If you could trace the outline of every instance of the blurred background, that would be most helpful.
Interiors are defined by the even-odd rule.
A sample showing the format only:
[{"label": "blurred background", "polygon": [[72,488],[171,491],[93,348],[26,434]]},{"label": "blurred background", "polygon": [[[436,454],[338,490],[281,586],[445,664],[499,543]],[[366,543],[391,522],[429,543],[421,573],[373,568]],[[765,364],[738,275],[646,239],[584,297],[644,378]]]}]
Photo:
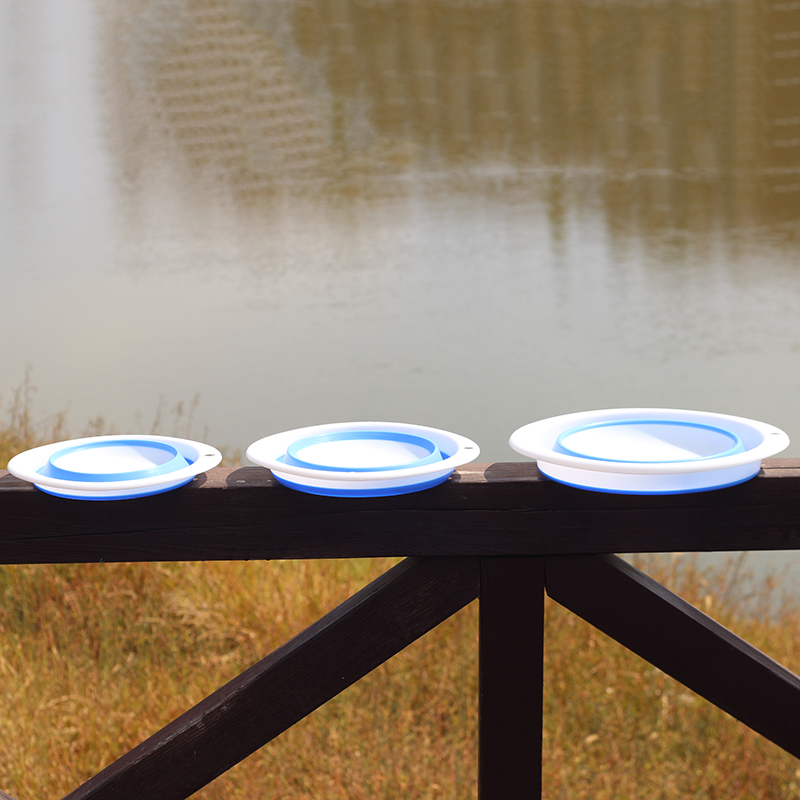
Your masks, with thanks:
[{"label": "blurred background", "polygon": [[749,416],[784,428],[795,441],[785,455],[800,455],[800,268],[800,3],[783,1],[503,0],[84,0],[0,4],[0,298],[0,405],[30,376],[36,418],[64,414],[70,434],[79,435],[90,420],[122,433],[145,432],[167,411],[182,419],[180,431],[240,454],[255,439],[298,426],[357,419],[396,420],[445,428],[477,440],[483,461],[522,459],[506,445],[511,431],[538,418],[574,411],[623,406],[683,407]]}]

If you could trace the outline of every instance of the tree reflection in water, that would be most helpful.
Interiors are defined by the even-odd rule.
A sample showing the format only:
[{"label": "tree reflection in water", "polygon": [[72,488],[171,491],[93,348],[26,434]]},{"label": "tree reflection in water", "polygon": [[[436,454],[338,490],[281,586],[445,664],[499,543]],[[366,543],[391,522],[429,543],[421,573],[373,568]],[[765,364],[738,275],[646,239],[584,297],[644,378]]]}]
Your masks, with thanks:
[{"label": "tree reflection in water", "polygon": [[298,0],[278,3],[259,0],[155,0],[133,4],[104,3],[101,30],[108,113],[117,163],[129,180],[165,158],[193,186],[198,180],[246,205],[257,204],[277,191],[398,192],[397,176],[420,178],[458,171],[472,183],[488,171],[528,176],[546,197],[553,189],[552,174],[562,177],[571,201],[580,201],[580,184],[599,200],[612,230],[685,230],[695,232],[795,222],[800,214],[800,5],[786,2],[649,2],[610,0]]}]

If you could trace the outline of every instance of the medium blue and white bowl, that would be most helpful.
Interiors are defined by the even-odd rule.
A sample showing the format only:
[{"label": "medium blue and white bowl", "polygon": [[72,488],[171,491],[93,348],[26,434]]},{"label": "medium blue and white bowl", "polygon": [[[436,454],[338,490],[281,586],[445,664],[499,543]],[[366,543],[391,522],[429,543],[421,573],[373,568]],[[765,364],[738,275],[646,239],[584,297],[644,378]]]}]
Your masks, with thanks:
[{"label": "medium blue and white bowl", "polygon": [[290,488],[307,493],[330,496],[359,497],[392,496],[426,489],[446,481],[456,468],[477,458],[480,451],[476,443],[462,436],[438,429],[403,423],[381,422],[348,422],[313,426],[271,435],[255,442],[248,447],[246,454],[253,463],[269,468],[278,482]]}]

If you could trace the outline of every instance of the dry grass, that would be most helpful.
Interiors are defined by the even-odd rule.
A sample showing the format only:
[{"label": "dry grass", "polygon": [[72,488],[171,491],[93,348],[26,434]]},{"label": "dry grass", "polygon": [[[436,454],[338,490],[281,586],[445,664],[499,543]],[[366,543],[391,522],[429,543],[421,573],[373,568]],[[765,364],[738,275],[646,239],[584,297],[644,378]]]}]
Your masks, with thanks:
[{"label": "dry grass", "polygon": [[[547,798],[654,798],[754,798],[774,800],[800,797],[800,763],[689,690],[561,608],[553,607],[547,634],[545,711],[546,791]],[[745,592],[746,578],[732,561],[712,570],[698,571],[692,556],[642,560],[645,571],[768,654],[796,671],[800,666],[800,626],[796,602],[776,603],[778,588],[769,578],[759,585],[755,597]]]},{"label": "dry grass", "polygon": [[[159,564],[9,567],[0,570],[0,672],[3,677],[4,712],[1,723],[0,786],[20,799],[57,798],[337,604],[391,564],[383,560],[337,562],[293,562],[165,565]],[[785,800],[800,796],[798,762],[555,604],[547,602],[544,781],[546,798],[750,798]],[[467,798],[476,796],[477,652],[477,605],[473,604],[199,793],[200,798]],[[789,666],[799,662],[800,622],[792,605],[772,617],[749,608],[745,617],[732,602],[722,621]],[[686,558],[656,569],[659,577],[699,605],[711,608],[727,593],[726,572],[698,573]]]},{"label": "dry grass", "polygon": [[[392,564],[387,559],[321,562],[139,564],[0,567],[0,669],[3,709],[0,719],[0,787],[21,800],[59,798],[128,749],[329,610]],[[777,800],[800,798],[798,762],[549,600],[546,631],[544,783],[547,800],[605,799],[750,798]],[[324,800],[472,798],[476,796],[477,728],[477,604],[473,604],[200,792],[203,800],[281,798]],[[800,669],[800,623],[796,602],[775,603],[779,586],[766,580],[752,598],[737,565],[701,573],[689,557],[675,557],[642,564],[655,577],[790,668]],[[0,441],[29,445],[36,437],[20,396],[14,424],[0,430]]]},{"label": "dry grass", "polygon": [[[32,381],[32,373],[29,367],[20,386],[12,392],[8,401],[0,394],[0,469],[5,469],[10,459],[15,455],[36,446],[73,438],[115,434],[120,432],[101,415],[97,415],[75,433],[68,431],[65,411],[42,419],[35,419],[32,410],[36,388]],[[172,406],[162,395],[147,423],[139,411],[135,415],[133,429],[124,432],[131,434],[146,433],[192,439],[207,440],[208,430],[197,433],[195,417],[200,404],[200,397],[197,393],[190,402],[179,401]],[[242,461],[243,453],[229,448],[221,448],[223,464],[238,465]]]},{"label": "dry grass", "polygon": [[6,415],[6,419],[0,422],[0,468],[5,468],[9,459],[16,454],[46,441],[56,441],[63,437],[65,432],[64,415],[60,414],[48,419],[35,423],[32,416],[33,396],[35,389],[32,384],[29,369],[22,384],[12,392],[10,401],[5,409],[0,405],[0,410]]}]

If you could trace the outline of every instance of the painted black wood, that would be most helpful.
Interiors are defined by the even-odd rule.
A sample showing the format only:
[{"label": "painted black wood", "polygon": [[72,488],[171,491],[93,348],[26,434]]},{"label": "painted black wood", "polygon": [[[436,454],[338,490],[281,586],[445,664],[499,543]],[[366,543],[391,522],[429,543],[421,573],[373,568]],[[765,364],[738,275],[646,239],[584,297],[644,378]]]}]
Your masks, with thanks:
[{"label": "painted black wood", "polygon": [[553,556],[547,559],[546,582],[548,595],[567,608],[648,661],[792,754],[800,758],[800,678],[620,558],[605,556]]},{"label": "painted black wood", "polygon": [[71,800],[183,800],[349,686],[477,597],[479,590],[479,559],[406,559],[297,636],[194,707],[67,796]]},{"label": "painted black wood", "polygon": [[69,800],[147,798],[183,800],[481,593],[480,800],[539,796],[541,775],[542,580],[557,600],[792,753],[800,756],[800,680],[645,576],[607,553],[716,550],[800,549],[800,460],[772,459],[753,481],[716,492],[660,497],[609,495],[576,490],[543,479],[532,463],[476,465],[458,471],[446,483],[427,491],[398,497],[351,500],[308,496],[277,486],[269,471],[258,468],[214,469],[183,489],[141,500],[92,503],[54,499],[0,471],[0,563],[317,558],[377,556],[434,556],[403,563],[70,794]]},{"label": "painted black wood", "polygon": [[6,474],[0,474],[0,563],[72,563],[97,561],[212,560],[458,555],[537,555],[587,553],[800,549],[800,460],[767,461],[762,475],[746,483],[719,491],[666,497],[613,495],[582,491],[541,478],[534,463],[474,465],[457,471],[450,480],[429,490],[397,497],[347,499],[318,497],[298,493],[276,484],[268,470],[259,467],[212,470],[186,487],[154,497],[114,502],[79,502],[48,496]]},{"label": "painted black wood", "polygon": [[480,668],[479,765],[479,800],[507,800],[511,798],[539,798],[541,794],[543,687],[544,559],[535,557],[518,558],[488,557],[481,560],[479,664]]}]

